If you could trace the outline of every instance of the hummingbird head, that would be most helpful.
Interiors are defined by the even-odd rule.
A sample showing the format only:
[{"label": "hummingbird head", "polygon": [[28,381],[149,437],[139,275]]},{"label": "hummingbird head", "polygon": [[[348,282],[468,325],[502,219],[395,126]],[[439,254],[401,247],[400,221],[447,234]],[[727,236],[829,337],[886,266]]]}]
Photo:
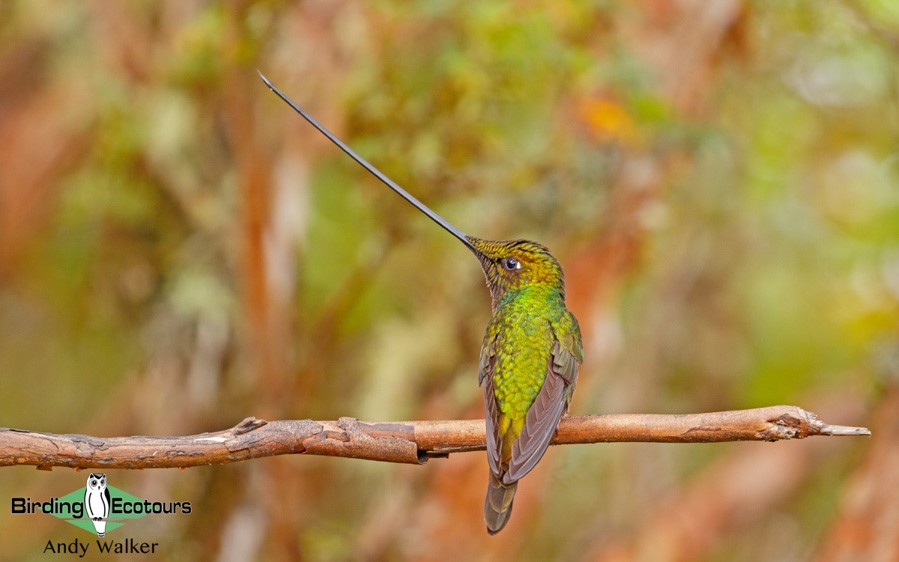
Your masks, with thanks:
[{"label": "hummingbird head", "polygon": [[499,241],[482,240],[468,235],[467,240],[471,243],[484,271],[487,283],[491,293],[493,309],[496,310],[504,297],[510,292],[533,286],[544,286],[557,291],[564,298],[564,277],[560,264],[544,245],[525,240]]}]

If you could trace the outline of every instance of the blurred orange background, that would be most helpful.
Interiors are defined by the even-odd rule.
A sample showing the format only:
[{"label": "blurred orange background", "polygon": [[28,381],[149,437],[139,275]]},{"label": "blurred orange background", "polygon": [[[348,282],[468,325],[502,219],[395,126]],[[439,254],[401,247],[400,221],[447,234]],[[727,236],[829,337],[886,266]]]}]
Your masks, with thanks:
[{"label": "blurred orange background", "polygon": [[[871,426],[873,438],[714,445],[617,444],[553,448],[520,487],[509,527],[489,538],[480,513],[488,474],[483,453],[460,454],[419,467],[296,456],[185,470],[108,471],[110,483],[143,498],[192,501],[189,517],[148,517],[125,527],[124,536],[160,542],[163,558],[177,560],[895,560],[899,557],[899,95],[899,7],[884,0],[760,2],[683,0],[510,2],[64,2],[11,0],[0,5],[0,426],[105,436],[190,434],[227,428],[246,417],[384,420],[482,418],[476,375],[479,345],[491,310],[480,267],[463,247],[355,165],[276,98],[257,77],[257,68],[376,166],[467,233],[491,239],[530,238],[549,246],[566,270],[569,306],[582,323],[586,357],[571,411],[684,413],[783,404],[800,404],[830,423]],[[1,559],[37,559],[48,541],[71,541],[75,529],[49,516],[14,516],[0,509]],[[59,497],[84,484],[85,472],[17,467],[0,470],[0,496]]]}]

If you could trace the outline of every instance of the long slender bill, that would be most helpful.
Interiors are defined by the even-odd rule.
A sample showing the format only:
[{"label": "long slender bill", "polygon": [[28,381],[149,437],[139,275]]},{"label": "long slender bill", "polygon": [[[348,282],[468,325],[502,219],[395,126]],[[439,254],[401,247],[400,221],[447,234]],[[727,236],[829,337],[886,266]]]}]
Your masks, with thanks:
[{"label": "long slender bill", "polygon": [[260,77],[269,88],[319,131],[365,169],[406,200],[459,240],[478,255],[479,253],[463,232],[421,202],[389,178],[349,147],[281,91],[265,76],[259,71]]}]

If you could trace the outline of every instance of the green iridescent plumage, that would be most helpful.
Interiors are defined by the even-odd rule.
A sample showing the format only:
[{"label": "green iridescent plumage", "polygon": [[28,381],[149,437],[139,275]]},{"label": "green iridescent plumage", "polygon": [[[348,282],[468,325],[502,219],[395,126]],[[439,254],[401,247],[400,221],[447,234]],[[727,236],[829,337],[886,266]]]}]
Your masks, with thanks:
[{"label": "green iridescent plumage", "polygon": [[560,265],[544,246],[528,241],[488,241],[468,237],[474,246],[491,292],[493,316],[488,324],[481,352],[478,381],[483,388],[487,425],[487,445],[490,476],[484,510],[488,530],[492,535],[504,527],[510,514],[517,482],[535,466],[547,448],[560,418],[566,410],[576,383],[578,365],[584,360],[581,338],[576,318],[565,308],[564,278]]},{"label": "green iridescent plumage", "polygon": [[468,236],[415,198],[356,153],[291,100],[260,73],[267,86],[311,124],[364,168],[468,247],[479,259],[491,293],[493,316],[488,324],[480,356],[479,383],[482,387],[486,412],[487,446],[490,475],[484,509],[488,532],[494,534],[503,528],[508,521],[518,481],[533,468],[545,452],[575,388],[578,368],[583,359],[581,336],[576,318],[566,309],[563,273],[558,262],[543,245],[523,240],[509,241],[489,241]]}]

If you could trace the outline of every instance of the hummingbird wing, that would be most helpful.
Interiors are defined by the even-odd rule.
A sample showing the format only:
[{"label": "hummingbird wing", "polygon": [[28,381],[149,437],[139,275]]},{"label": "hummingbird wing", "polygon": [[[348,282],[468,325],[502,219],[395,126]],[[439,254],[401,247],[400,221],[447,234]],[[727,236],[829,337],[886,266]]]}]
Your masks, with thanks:
[{"label": "hummingbird wing", "polygon": [[497,418],[497,406],[494,394],[494,386],[493,377],[495,369],[496,358],[495,337],[491,339],[486,338],[481,352],[478,383],[483,387],[483,393],[486,412],[486,442],[490,469],[492,474],[501,475],[500,449],[499,445],[500,439],[495,422]]},{"label": "hummingbird wing", "polygon": [[[568,346],[561,344],[555,333],[547,368],[547,373],[542,386],[527,414],[520,436],[513,446],[511,459],[506,473],[503,477],[503,482],[510,483],[517,481],[528,473],[542,457],[549,445],[561,417],[567,406],[575,386],[581,357],[579,341],[568,341],[573,349],[569,350]],[[576,338],[562,338],[567,340]]]}]

